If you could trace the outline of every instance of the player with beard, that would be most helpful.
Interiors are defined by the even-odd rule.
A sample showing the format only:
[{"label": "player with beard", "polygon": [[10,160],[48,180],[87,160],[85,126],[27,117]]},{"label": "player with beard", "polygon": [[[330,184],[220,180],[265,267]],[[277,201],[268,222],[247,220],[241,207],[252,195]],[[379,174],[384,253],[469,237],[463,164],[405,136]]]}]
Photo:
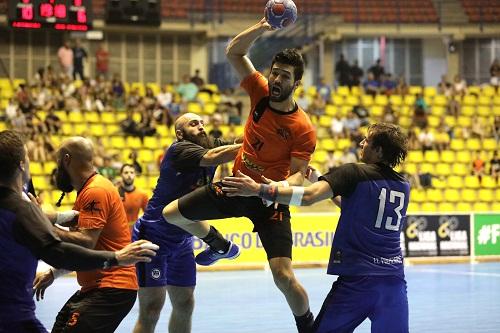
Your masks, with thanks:
[{"label": "player with beard", "polygon": [[[293,99],[294,91],[300,84],[304,69],[303,57],[294,49],[285,49],[274,56],[268,80],[256,70],[246,54],[254,41],[265,32],[273,29],[263,18],[261,21],[236,36],[230,43],[226,51],[228,59],[242,80],[241,85],[249,94],[251,103],[251,111],[245,126],[243,145],[236,158],[233,173],[240,171],[248,175],[258,182],[266,182],[270,179],[274,184],[289,185],[302,185],[311,156],[315,149],[316,139],[315,130],[309,118]],[[163,212],[167,220],[203,240],[210,247],[196,256],[196,262],[201,265],[211,265],[221,258],[231,258],[239,251],[205,220],[244,216],[250,219],[263,244],[276,285],[284,295],[294,315],[299,332],[310,332],[313,321],[313,316],[309,309],[308,296],[292,271],[292,236],[289,209],[287,205],[274,205],[270,202],[263,202],[260,198],[227,197],[223,191],[221,183],[214,183],[199,189],[169,204]]]},{"label": "player with beard", "polygon": [[[74,137],[64,140],[56,154],[57,160],[56,183],[58,188],[64,192],[70,192],[75,189],[78,193],[73,209],[79,212],[78,222],[75,230],[68,231],[57,228],[53,229],[62,240],[83,246],[90,249],[114,251],[125,246],[130,243],[131,236],[125,211],[116,187],[107,179],[96,172],[93,164],[94,150],[91,142],[83,137]],[[115,268],[110,270],[96,270],[84,272],[77,272],[77,279],[82,288],[73,295],[62,308],[57,316],[52,332],[113,332],[131,309],[136,300],[138,287],[135,266]],[[58,271],[49,270],[38,277],[38,289],[46,289],[58,275]]]},{"label": "player with beard", "polygon": [[138,218],[140,210],[144,212],[147,206],[148,202],[148,194],[141,190],[137,188],[134,184],[136,174],[134,166],[131,164],[123,164],[120,170],[121,182],[118,188],[119,193],[126,211],[128,221],[131,228]]},{"label": "player with beard", "polygon": [[171,333],[187,333],[191,331],[191,318],[194,307],[194,290],[196,282],[196,268],[193,251],[193,243],[191,234],[165,221],[162,215],[163,208],[172,201],[212,181],[216,166],[230,161],[234,159],[241,145],[237,144],[226,145],[219,139],[212,140],[206,134],[202,117],[192,113],[188,113],[179,117],[175,123],[175,132],[177,140],[168,149],[161,163],[159,179],[143,216],[138,219],[133,230],[133,239],[155,240],[160,247],[157,257],[148,265],[137,265],[137,272],[139,283],[139,316],[133,332],[153,332],[168,293],[172,307],[168,330]]}]

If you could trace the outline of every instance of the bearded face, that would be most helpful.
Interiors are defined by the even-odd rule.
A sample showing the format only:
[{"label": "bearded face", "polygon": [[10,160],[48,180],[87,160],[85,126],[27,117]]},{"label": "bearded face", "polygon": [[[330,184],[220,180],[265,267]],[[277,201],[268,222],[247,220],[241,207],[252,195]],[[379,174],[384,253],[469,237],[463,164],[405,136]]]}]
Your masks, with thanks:
[{"label": "bearded face", "polygon": [[268,82],[269,89],[270,95],[270,101],[275,102],[282,102],[289,98],[293,91],[293,86],[286,85],[282,84]]},{"label": "bearded face", "polygon": [[68,172],[61,162],[60,164],[58,164],[55,176],[56,180],[56,184],[57,188],[63,192],[69,193],[69,192],[73,191],[74,187],[71,183],[71,178]]},{"label": "bearded face", "polygon": [[208,149],[211,148],[211,144],[210,140],[207,135],[204,131],[196,135],[185,132],[183,134],[183,140],[186,140],[192,142],[201,146]]}]

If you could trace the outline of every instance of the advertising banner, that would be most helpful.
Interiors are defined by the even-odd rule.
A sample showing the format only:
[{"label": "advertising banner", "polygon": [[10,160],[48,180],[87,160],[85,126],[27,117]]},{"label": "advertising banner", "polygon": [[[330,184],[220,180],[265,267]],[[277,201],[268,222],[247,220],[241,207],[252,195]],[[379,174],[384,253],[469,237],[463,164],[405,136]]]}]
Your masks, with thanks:
[{"label": "advertising banner", "polygon": [[408,257],[437,256],[465,256],[470,254],[470,215],[408,215],[405,228],[402,234],[402,244],[404,244],[404,255]]},{"label": "advertising banner", "polygon": [[474,217],[475,224],[474,227],[474,235],[475,255],[500,255],[500,214],[475,214]]},{"label": "advertising banner", "polygon": [[[292,214],[293,258],[293,263],[310,263],[327,262],[329,258],[333,237],[337,224],[339,215],[330,213]],[[231,262],[242,264],[262,264],[267,262],[267,257],[257,233],[253,232],[253,225],[250,220],[243,218],[231,218],[223,220],[216,220],[211,222],[225,237],[240,246],[241,250],[240,256]],[[195,239],[194,246],[195,254],[206,246],[201,240]]]}]

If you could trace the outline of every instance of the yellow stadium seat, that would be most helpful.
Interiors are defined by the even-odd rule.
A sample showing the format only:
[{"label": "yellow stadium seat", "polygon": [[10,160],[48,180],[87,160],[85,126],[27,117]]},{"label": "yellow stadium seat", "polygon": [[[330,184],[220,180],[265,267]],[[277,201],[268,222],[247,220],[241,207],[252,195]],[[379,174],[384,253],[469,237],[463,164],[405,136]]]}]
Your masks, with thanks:
[{"label": "yellow stadium seat", "polygon": [[463,127],[467,127],[467,128],[471,127],[472,123],[471,117],[467,116],[459,116],[457,122],[458,125]]},{"label": "yellow stadium seat", "polygon": [[139,137],[132,137],[130,136],[126,138],[126,140],[127,148],[138,149],[142,148],[142,143]]},{"label": "yellow stadium seat", "polygon": [[498,188],[498,186],[494,177],[488,175],[484,175],[486,176],[483,176],[481,181],[481,185],[483,188],[494,189]]},{"label": "yellow stadium seat", "polygon": [[407,211],[410,212],[419,212],[420,210],[420,205],[418,203],[411,201],[410,201],[408,205],[408,207]]},{"label": "yellow stadium seat", "polygon": [[448,101],[446,96],[439,94],[441,95],[436,95],[433,100],[433,106],[441,106],[443,107],[447,105]]},{"label": "yellow stadium seat", "polygon": [[394,106],[397,107],[401,106],[403,103],[403,99],[401,95],[391,95],[389,98],[390,103]]},{"label": "yellow stadium seat", "polygon": [[469,169],[467,165],[460,163],[454,163],[452,166],[452,173],[455,175],[460,176],[464,176],[469,174]]},{"label": "yellow stadium seat", "polygon": [[440,106],[433,106],[431,110],[431,114],[435,116],[440,117],[444,115],[446,111],[446,109],[444,107]]},{"label": "yellow stadium seat", "polygon": [[435,169],[435,174],[439,176],[448,176],[452,173],[451,172],[450,164],[446,163],[437,163]]},{"label": "yellow stadium seat", "polygon": [[90,132],[92,135],[100,137],[101,136],[105,135],[105,125],[101,124],[93,124],[89,126]]},{"label": "yellow stadium seat", "polygon": [[426,191],[422,189],[418,189],[414,188],[416,189],[412,189],[410,195],[410,200],[418,203],[427,202]]},{"label": "yellow stadium seat", "polygon": [[153,136],[148,136],[144,138],[144,142],[143,147],[149,149],[155,149],[159,148],[158,139],[157,137]]},{"label": "yellow stadium seat", "polygon": [[126,145],[125,142],[125,138],[122,136],[112,136],[110,142],[111,149],[124,149]]},{"label": "yellow stadium seat", "polygon": [[428,116],[428,123],[431,128],[437,128],[440,124],[440,118],[430,115],[432,116]]},{"label": "yellow stadium seat", "polygon": [[436,96],[437,92],[437,91],[436,87],[432,86],[428,86],[424,88],[424,96],[428,97],[432,97]]},{"label": "yellow stadium seat", "polygon": [[187,111],[191,113],[195,113],[198,114],[202,113],[202,109],[200,104],[196,102],[189,102],[187,107]]},{"label": "yellow stadium seat", "polygon": [[470,151],[466,150],[460,150],[462,151],[458,151],[456,155],[456,161],[459,162],[468,164],[472,163],[472,156]]},{"label": "yellow stadium seat", "polygon": [[487,189],[483,188],[478,191],[478,197],[479,201],[484,202],[493,202],[494,200],[495,193],[494,192],[492,189]]},{"label": "yellow stadium seat", "polygon": [[426,212],[436,212],[438,211],[436,203],[432,202],[427,202],[420,205],[421,211]]},{"label": "yellow stadium seat", "polygon": [[477,107],[477,115],[481,116],[486,117],[490,116],[492,112],[491,113],[491,108],[488,106],[481,106]]},{"label": "yellow stadium seat", "polygon": [[157,83],[153,82],[149,82],[145,85],[148,87],[152,90],[155,96],[159,94],[161,90]]},{"label": "yellow stadium seat", "polygon": [[495,95],[495,88],[492,86],[488,85],[484,85],[482,88],[482,94],[483,96],[487,96],[491,97],[491,96]]},{"label": "yellow stadium seat", "polygon": [[440,161],[440,156],[438,151],[434,150],[426,150],[424,154],[424,160],[427,162],[432,163],[436,163]]},{"label": "yellow stadium seat", "polygon": [[438,204],[438,209],[440,213],[447,212],[454,212],[455,210],[455,206],[453,203],[447,202],[442,202]]},{"label": "yellow stadium seat", "polygon": [[495,116],[500,116],[500,106],[496,106],[492,108],[492,114]]},{"label": "yellow stadium seat", "polygon": [[337,148],[338,150],[342,150],[346,148],[350,147],[351,143],[352,142],[348,139],[341,139],[337,140]]},{"label": "yellow stadium seat", "polygon": [[207,103],[211,101],[211,95],[207,92],[200,92],[197,94],[197,98],[200,102],[204,103]]},{"label": "yellow stadium seat", "polygon": [[428,173],[433,174],[435,173],[435,169],[433,164],[429,163],[421,163],[420,165],[420,169],[421,173]]},{"label": "yellow stadium seat", "polygon": [[445,115],[444,121],[447,126],[451,127],[455,127],[456,125],[456,120],[454,116],[448,116],[450,115],[446,116]]},{"label": "yellow stadium seat", "polygon": [[363,105],[368,106],[372,106],[374,104],[374,100],[372,95],[363,95],[361,96],[361,100],[363,104]]},{"label": "yellow stadium seat", "polygon": [[73,123],[82,123],[84,120],[81,112],[77,111],[73,111],[69,113],[69,115],[68,120]]},{"label": "yellow stadium seat", "polygon": [[466,176],[464,180],[464,184],[466,188],[476,189],[480,188],[480,184],[479,180],[477,176],[469,175],[470,176]]},{"label": "yellow stadium seat", "polygon": [[476,212],[486,212],[490,210],[489,204],[484,202],[475,202],[477,203],[473,203],[473,210]]},{"label": "yellow stadium seat", "polygon": [[205,114],[210,115],[211,115],[216,112],[217,108],[217,104],[210,102],[208,103],[206,103],[203,108]]},{"label": "yellow stadium seat", "polygon": [[320,149],[323,149],[327,151],[330,150],[335,150],[336,144],[334,139],[330,138],[324,138],[326,139],[321,139],[319,143]]},{"label": "yellow stadium seat", "polygon": [[422,92],[422,87],[420,86],[410,86],[409,89],[409,93],[412,95],[421,94]]},{"label": "yellow stadium seat", "polygon": [[444,197],[445,201],[452,202],[458,202],[462,199],[461,198],[459,190],[450,188],[444,190]]},{"label": "yellow stadium seat", "polygon": [[153,162],[154,160],[153,150],[147,149],[142,149],[138,150],[138,157],[139,161],[149,163],[149,162]]},{"label": "yellow stadium seat", "polygon": [[345,98],[345,102],[347,105],[354,106],[359,105],[359,100],[358,96],[352,96],[350,95]]},{"label": "yellow stadium seat", "polygon": [[462,100],[462,104],[465,105],[469,105],[473,106],[477,105],[477,97],[474,95],[465,95]]},{"label": "yellow stadium seat", "polygon": [[107,124],[109,125],[106,125],[106,133],[108,136],[113,135],[117,135],[122,133],[120,126],[111,124]]},{"label": "yellow stadium seat", "polygon": [[40,175],[44,174],[42,163],[35,161],[31,161],[29,166],[30,168],[30,173],[33,175]]},{"label": "yellow stadium seat", "polygon": [[88,111],[84,113],[84,121],[92,123],[97,123],[101,122],[101,119],[98,112],[93,111]]},{"label": "yellow stadium seat", "polygon": [[500,95],[495,95],[492,100],[493,105],[500,106]]},{"label": "yellow stadium seat", "polygon": [[319,119],[319,126],[326,128],[329,128],[331,124],[331,117],[326,115],[321,115]]},{"label": "yellow stadium seat", "polygon": [[500,202],[496,201],[490,204],[490,210],[494,212],[500,212]]},{"label": "yellow stadium seat", "polygon": [[379,105],[375,105],[371,107],[370,115],[373,117],[381,117],[384,111],[383,107]]},{"label": "yellow stadium seat", "polygon": [[35,188],[37,191],[42,190],[47,190],[51,188],[51,186],[48,180],[47,176],[43,175],[44,176],[33,176],[32,178],[33,184]]},{"label": "yellow stadium seat", "polygon": [[408,173],[411,174],[416,174],[417,170],[416,164],[415,163],[407,162],[404,165],[403,169]]},{"label": "yellow stadium seat", "polygon": [[412,150],[408,152],[408,155],[406,160],[409,162],[416,163],[421,163],[424,161],[424,157],[422,151],[420,150]]},{"label": "yellow stadium seat", "polygon": [[331,116],[335,116],[337,113],[337,107],[333,105],[329,104],[325,106],[325,114]]},{"label": "yellow stadium seat", "polygon": [[[43,173],[49,176],[56,167],[56,162],[52,161],[47,161],[49,162],[45,162],[43,166]],[[31,169],[31,163],[30,165],[30,171]]]},{"label": "yellow stadium seat", "polygon": [[500,188],[497,188],[495,191],[495,201],[500,203]]},{"label": "yellow stadium seat", "polygon": [[447,177],[447,187],[450,188],[459,189],[463,188],[464,184],[463,183],[463,178],[459,176],[452,175]]},{"label": "yellow stadium seat", "polygon": [[84,123],[76,123],[75,125],[74,123],[73,129],[74,133],[71,134],[76,135],[85,136],[92,133],[88,131],[90,130],[89,129],[88,124]]},{"label": "yellow stadium seat", "polygon": [[442,190],[438,189],[431,188],[426,190],[426,196],[428,201],[433,202],[439,202],[443,201],[443,195]]},{"label": "yellow stadium seat", "polygon": [[375,104],[380,106],[384,106],[388,104],[388,97],[385,95],[376,95],[375,100]]},{"label": "yellow stadium seat", "polygon": [[327,152],[324,150],[316,150],[312,156],[313,162],[321,164],[324,164],[326,160],[327,156]]},{"label": "yellow stadium seat", "polygon": [[466,140],[466,149],[474,151],[481,149],[481,143],[479,139],[477,138],[470,138]]},{"label": "yellow stadium seat", "polygon": [[465,148],[465,144],[463,139],[462,139],[455,138],[451,140],[450,145],[450,149],[455,150],[462,150]]},{"label": "yellow stadium seat", "polygon": [[354,95],[358,96],[362,95],[362,91],[359,86],[355,86],[351,87],[351,94]]},{"label": "yellow stadium seat", "polygon": [[115,119],[115,115],[111,112],[104,112],[101,116],[101,121],[104,123],[109,124],[113,124],[117,122]]},{"label": "yellow stadium seat", "polygon": [[336,94],[333,94],[332,97],[332,101],[334,105],[344,105],[344,97],[340,95]]},{"label": "yellow stadium seat", "polygon": [[404,128],[409,128],[411,126],[412,120],[410,117],[401,116],[399,119],[399,125]]},{"label": "yellow stadium seat", "polygon": [[447,187],[447,183],[445,179],[443,178],[433,178],[432,181],[432,186],[437,189],[443,189]]},{"label": "yellow stadium seat", "polygon": [[492,101],[490,97],[491,96],[481,95],[480,95],[478,100],[478,104],[483,106],[487,106],[489,107],[491,105]]},{"label": "yellow stadium seat", "polygon": [[350,91],[348,86],[339,86],[337,89],[336,93],[342,96],[348,96],[350,95]]},{"label": "yellow stadium seat", "polygon": [[443,150],[442,152],[441,150],[440,160],[443,162],[450,163],[454,163],[456,158],[455,156],[455,152],[450,150]]},{"label": "yellow stadium seat", "polygon": [[458,202],[457,204],[456,202],[455,208],[457,211],[464,212],[470,212],[473,210],[472,205],[471,203],[465,202]]},{"label": "yellow stadium seat", "polygon": [[467,202],[473,202],[477,201],[477,195],[476,190],[468,188],[465,188],[461,190],[461,195],[462,201]]},{"label": "yellow stadium seat", "polygon": [[469,117],[473,116],[475,113],[475,106],[463,106],[460,111],[460,113],[462,116]]},{"label": "yellow stadium seat", "polygon": [[496,150],[498,149],[498,145],[495,139],[491,138],[484,138],[486,139],[482,140],[482,149],[487,150]]}]

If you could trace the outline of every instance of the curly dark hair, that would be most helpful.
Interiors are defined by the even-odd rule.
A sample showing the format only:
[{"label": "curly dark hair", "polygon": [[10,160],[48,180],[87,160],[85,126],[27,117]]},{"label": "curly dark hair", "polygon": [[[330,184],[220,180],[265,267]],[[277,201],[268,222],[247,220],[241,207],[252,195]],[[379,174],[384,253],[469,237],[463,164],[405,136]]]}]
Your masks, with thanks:
[{"label": "curly dark hair", "polygon": [[408,137],[401,131],[400,127],[393,124],[385,123],[377,123],[369,126],[368,131],[373,147],[381,147],[384,161],[392,167],[394,167],[402,163],[405,159],[408,153]]},{"label": "curly dark hair", "polygon": [[284,49],[275,55],[272,61],[271,69],[275,63],[290,65],[294,67],[294,78],[295,82],[302,79],[303,74],[305,65],[304,60],[300,52],[296,49]]},{"label": "curly dark hair", "polygon": [[25,153],[24,143],[22,138],[19,134],[14,131],[10,130],[5,130],[0,132],[0,181],[5,182],[10,182],[13,178],[18,170],[21,161],[25,161]]}]

